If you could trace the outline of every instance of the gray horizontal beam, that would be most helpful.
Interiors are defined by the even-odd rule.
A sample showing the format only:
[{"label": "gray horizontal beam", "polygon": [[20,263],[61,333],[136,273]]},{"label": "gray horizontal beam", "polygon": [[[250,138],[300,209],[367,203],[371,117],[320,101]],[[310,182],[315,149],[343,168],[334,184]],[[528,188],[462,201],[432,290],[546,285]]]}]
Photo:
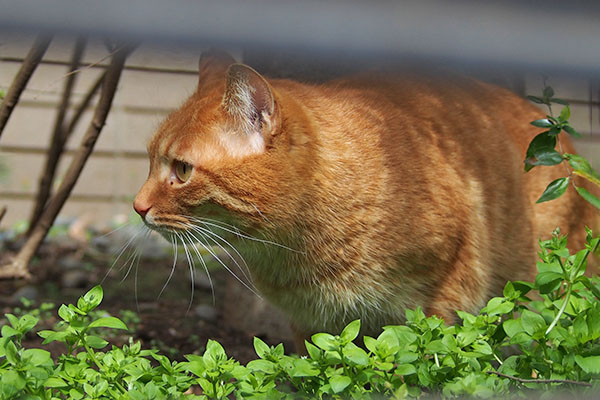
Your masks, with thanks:
[{"label": "gray horizontal beam", "polygon": [[515,65],[544,67],[592,73],[600,72],[600,16],[598,2],[506,1],[425,0],[413,1],[373,0],[369,1],[329,0],[248,0],[244,1],[222,0],[0,0],[0,29],[33,31],[43,29],[74,33],[85,32],[126,38],[192,44],[216,44],[296,47],[324,52],[332,51],[359,55],[365,52],[382,56],[404,56],[408,55],[454,61],[458,60]]}]

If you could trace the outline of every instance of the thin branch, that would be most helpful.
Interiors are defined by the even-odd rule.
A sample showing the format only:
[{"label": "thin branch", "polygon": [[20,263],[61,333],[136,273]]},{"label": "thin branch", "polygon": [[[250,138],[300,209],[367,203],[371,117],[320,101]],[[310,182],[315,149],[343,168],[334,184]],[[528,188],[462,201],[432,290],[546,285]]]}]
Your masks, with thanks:
[{"label": "thin branch", "polygon": [[0,222],[1,222],[6,213],[7,209],[7,207],[6,206],[2,206],[1,208],[0,206]]},{"label": "thin branch", "polygon": [[81,117],[102,85],[102,83],[107,75],[105,70],[98,78],[93,85],[88,91],[85,97],[79,105],[73,115],[65,131],[66,140],[68,141],[69,138],[73,132]]},{"label": "thin branch", "polygon": [[501,377],[516,381],[520,383],[525,383],[546,384],[553,383],[568,384],[584,386],[590,387],[594,386],[591,383],[578,381],[557,379],[525,379],[505,374],[495,371],[487,371],[488,374],[492,374]]},{"label": "thin branch", "polygon": [[104,81],[102,91],[91,122],[57,192],[53,195],[28,239],[11,263],[0,268],[0,278],[30,278],[28,264],[42,242],[75,185],[104,125],[114,97],[126,57],[129,52],[129,48],[122,48],[113,56]]},{"label": "thin branch", "polygon": [[[31,234],[32,230],[37,223],[46,205],[51,192],[57,167],[65,146],[67,136],[65,130],[64,122],[67,111],[69,107],[74,85],[78,74],[68,74],[65,83],[58,109],[45,165],[42,171],[39,183],[39,187],[33,211],[29,221],[29,227],[27,235]],[[73,53],[70,61],[69,72],[73,72],[79,67],[85,47],[86,41],[85,37],[79,37],[76,41]]]},{"label": "thin branch", "polygon": [[0,137],[14,108],[17,104],[21,95],[33,73],[39,64],[51,41],[52,36],[46,35],[39,35],[36,39],[32,47],[24,60],[22,65],[14,79],[0,107]]}]

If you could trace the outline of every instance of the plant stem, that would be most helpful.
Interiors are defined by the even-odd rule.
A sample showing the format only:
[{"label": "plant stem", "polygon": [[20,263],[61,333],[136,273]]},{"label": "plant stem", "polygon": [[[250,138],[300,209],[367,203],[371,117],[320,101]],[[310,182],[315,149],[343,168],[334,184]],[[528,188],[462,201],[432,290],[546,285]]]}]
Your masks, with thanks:
[{"label": "plant stem", "polygon": [[525,379],[509,375],[504,374],[496,371],[486,371],[487,374],[495,375],[522,383],[534,383],[538,384],[551,383],[558,383],[578,385],[590,387],[594,386],[590,383],[571,380],[553,379]]},{"label": "plant stem", "polygon": [[557,323],[564,312],[568,303],[570,299],[572,288],[571,282],[567,282],[567,289],[565,298],[558,313],[548,328],[545,333],[545,335],[548,335],[552,330]]},{"label": "plant stem", "polygon": [[[98,368],[99,372],[102,372],[104,368],[103,367],[97,359],[95,355],[95,353],[85,342],[83,338],[80,338],[81,342],[82,342],[87,353],[90,358]],[[121,393],[127,393],[127,391],[119,382],[115,380],[113,383],[123,392]]]}]

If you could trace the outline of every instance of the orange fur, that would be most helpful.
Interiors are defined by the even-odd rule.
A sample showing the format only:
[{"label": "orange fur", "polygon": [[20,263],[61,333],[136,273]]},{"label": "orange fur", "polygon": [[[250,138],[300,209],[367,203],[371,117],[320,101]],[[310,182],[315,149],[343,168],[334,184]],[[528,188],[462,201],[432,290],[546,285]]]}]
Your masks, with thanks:
[{"label": "orange fur", "polygon": [[[584,223],[591,224],[595,212],[570,189],[561,199],[540,205],[533,204],[549,182],[565,174],[564,166],[535,168],[525,175],[522,164],[528,143],[540,131],[528,123],[542,115],[538,109],[504,89],[466,78],[411,75],[354,77],[319,86],[306,85],[288,80],[265,80],[253,70],[240,64],[227,68],[233,61],[222,56],[202,58],[199,90],[165,120],[149,144],[150,175],[133,203],[148,225],[168,235],[173,231],[190,233],[191,216],[214,215],[205,206],[211,203],[226,211],[217,215],[234,219],[242,227],[288,248],[255,243],[265,251],[260,257],[247,254],[254,283],[267,298],[287,312],[300,333],[307,334],[319,330],[339,331],[347,322],[360,317],[366,332],[374,332],[384,324],[401,323],[406,308],[418,306],[451,322],[457,309],[475,312],[493,295],[499,294],[507,280],[533,279],[538,237],[547,237],[556,226],[571,234],[571,246],[582,246]],[[174,159],[194,166],[190,180],[181,182],[173,171]],[[563,151],[572,152],[571,144],[562,138]]]}]

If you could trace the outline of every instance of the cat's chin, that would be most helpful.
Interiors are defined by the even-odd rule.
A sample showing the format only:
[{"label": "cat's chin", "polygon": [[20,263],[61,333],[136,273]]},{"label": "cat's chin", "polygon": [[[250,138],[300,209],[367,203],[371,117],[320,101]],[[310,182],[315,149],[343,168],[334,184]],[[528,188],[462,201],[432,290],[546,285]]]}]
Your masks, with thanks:
[{"label": "cat's chin", "polygon": [[185,232],[184,228],[179,229],[175,229],[171,227],[167,227],[159,225],[154,224],[146,221],[144,221],[146,227],[155,232],[159,234],[169,242],[173,242],[174,235],[176,237],[178,232]]}]

